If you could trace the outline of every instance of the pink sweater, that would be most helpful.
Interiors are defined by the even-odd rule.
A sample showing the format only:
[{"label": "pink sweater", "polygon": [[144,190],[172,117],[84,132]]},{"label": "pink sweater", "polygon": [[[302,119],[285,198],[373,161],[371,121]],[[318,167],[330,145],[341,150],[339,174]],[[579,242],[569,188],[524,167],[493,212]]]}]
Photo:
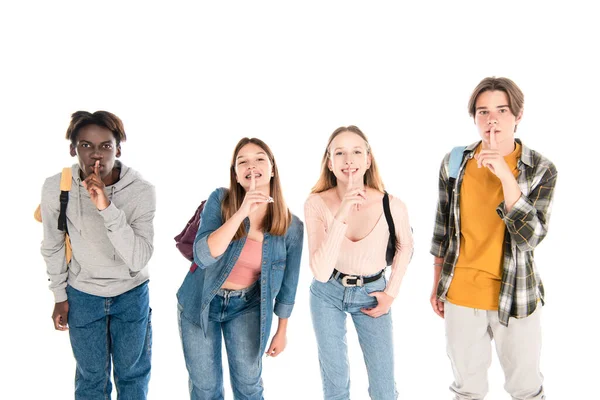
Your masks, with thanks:
[{"label": "pink sweater", "polygon": [[[305,221],[307,228],[309,251],[310,258],[309,263],[315,279],[322,282],[327,282],[331,276],[334,268],[346,274],[359,275],[372,275],[382,270],[386,265],[385,255],[389,238],[389,230],[385,216],[383,212],[371,232],[365,237],[358,241],[354,242],[346,238],[347,225],[335,219],[333,215],[319,194],[311,194],[305,202]],[[413,249],[413,240],[406,207],[401,200],[390,196],[390,207],[396,230],[397,246],[396,254],[391,267],[391,272],[385,292],[392,297],[396,297],[408,264],[411,258]]]}]

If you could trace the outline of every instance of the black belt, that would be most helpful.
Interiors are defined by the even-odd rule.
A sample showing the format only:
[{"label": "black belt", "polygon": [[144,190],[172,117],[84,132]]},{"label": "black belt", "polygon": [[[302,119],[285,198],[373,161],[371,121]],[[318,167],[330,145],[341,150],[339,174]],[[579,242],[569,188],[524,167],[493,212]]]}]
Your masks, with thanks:
[{"label": "black belt", "polygon": [[368,277],[346,274],[343,273],[334,268],[332,275],[332,277],[336,279],[340,279],[343,286],[348,287],[352,287],[356,286],[361,287],[368,283],[373,282],[381,278],[384,274],[385,270],[381,270],[378,274]]}]

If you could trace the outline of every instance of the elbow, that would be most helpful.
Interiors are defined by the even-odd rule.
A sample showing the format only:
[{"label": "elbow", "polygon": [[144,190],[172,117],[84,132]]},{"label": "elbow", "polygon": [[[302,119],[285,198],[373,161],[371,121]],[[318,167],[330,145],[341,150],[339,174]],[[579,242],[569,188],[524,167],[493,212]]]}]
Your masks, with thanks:
[{"label": "elbow", "polygon": [[331,273],[327,273],[318,269],[319,268],[315,268],[311,266],[311,267],[315,280],[324,283],[328,282],[331,276]]}]

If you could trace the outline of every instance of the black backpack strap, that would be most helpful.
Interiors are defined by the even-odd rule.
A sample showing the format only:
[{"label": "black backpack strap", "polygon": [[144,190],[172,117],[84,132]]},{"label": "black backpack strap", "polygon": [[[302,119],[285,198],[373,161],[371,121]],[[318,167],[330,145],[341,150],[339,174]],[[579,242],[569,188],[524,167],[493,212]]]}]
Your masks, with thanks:
[{"label": "black backpack strap", "polygon": [[61,191],[59,199],[60,201],[60,210],[58,220],[58,229],[62,231],[67,232],[66,213],[67,206],[69,198],[69,191]]},{"label": "black backpack strap", "polygon": [[66,213],[69,196],[69,192],[71,188],[72,180],[72,175],[71,168],[67,167],[62,169],[60,184],[60,188],[61,192],[59,197],[60,207],[59,215],[58,220],[58,229],[67,233],[68,234]]},{"label": "black backpack strap", "polygon": [[389,196],[387,192],[384,192],[383,202],[383,206],[384,212],[387,222],[390,234],[390,239],[393,245],[392,248],[395,249],[396,247],[396,238],[395,227],[393,219],[391,213],[389,200]]}]

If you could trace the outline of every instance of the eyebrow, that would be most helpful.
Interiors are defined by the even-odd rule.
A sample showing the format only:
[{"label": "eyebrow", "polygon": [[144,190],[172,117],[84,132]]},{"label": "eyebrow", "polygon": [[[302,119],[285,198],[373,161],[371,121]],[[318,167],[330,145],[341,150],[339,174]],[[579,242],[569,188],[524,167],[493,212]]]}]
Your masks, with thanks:
[{"label": "eyebrow", "polygon": [[[262,152],[258,152],[254,154],[256,155],[261,155],[261,154],[266,156],[266,153],[261,151]],[[239,155],[235,158],[237,159],[246,157],[248,156],[243,155]]]},{"label": "eyebrow", "polygon": [[[507,108],[510,106],[506,105],[500,105],[495,108]],[[476,110],[485,109],[489,108],[487,107],[483,106],[481,107],[477,107]]]},{"label": "eyebrow", "polygon": [[[84,142],[89,144],[93,144],[93,142],[85,140],[79,140],[79,144],[80,143]],[[105,141],[100,143],[101,144],[111,144],[113,143],[110,139],[109,141]]]},{"label": "eyebrow", "polygon": [[[334,151],[342,149],[345,149],[345,147],[337,147],[332,150]],[[357,146],[355,146],[351,148],[355,149],[362,149],[365,147]]]}]

